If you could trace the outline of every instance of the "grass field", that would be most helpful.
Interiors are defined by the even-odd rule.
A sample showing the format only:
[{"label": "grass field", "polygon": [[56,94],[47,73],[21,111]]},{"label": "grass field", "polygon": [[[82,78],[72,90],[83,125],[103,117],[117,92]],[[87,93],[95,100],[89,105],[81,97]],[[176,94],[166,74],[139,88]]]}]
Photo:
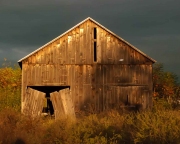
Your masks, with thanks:
[{"label": "grass field", "polygon": [[107,111],[99,114],[91,114],[87,116],[82,116],[75,121],[71,121],[70,119],[63,119],[55,121],[54,119],[48,118],[38,118],[34,119],[22,115],[18,112],[12,109],[7,109],[0,111],[0,143],[5,144],[19,143],[20,144],[73,144],[120,144],[141,143],[148,144],[171,143],[176,144],[180,143],[180,111],[176,110],[164,109],[157,109],[155,108],[149,111],[142,112],[138,113],[120,113],[114,110]]}]

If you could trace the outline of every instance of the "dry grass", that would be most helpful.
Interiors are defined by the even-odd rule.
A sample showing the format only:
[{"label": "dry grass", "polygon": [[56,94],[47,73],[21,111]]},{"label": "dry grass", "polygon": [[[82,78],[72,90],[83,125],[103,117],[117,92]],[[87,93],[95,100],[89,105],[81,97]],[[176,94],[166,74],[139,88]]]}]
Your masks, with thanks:
[{"label": "dry grass", "polygon": [[5,144],[11,144],[15,143],[22,144],[71,144],[69,143],[78,144],[93,144],[97,143],[102,144],[136,143],[155,144],[164,143],[171,143],[176,144],[180,143],[180,112],[171,110],[156,110],[143,112],[139,113],[121,114],[113,110],[99,114],[93,114],[88,116],[84,116],[80,118],[75,122],[68,119],[64,119],[56,121],[46,118],[48,119],[41,118],[33,119],[30,117],[26,117],[22,115],[18,112],[11,109],[5,109],[0,112],[0,143]]}]

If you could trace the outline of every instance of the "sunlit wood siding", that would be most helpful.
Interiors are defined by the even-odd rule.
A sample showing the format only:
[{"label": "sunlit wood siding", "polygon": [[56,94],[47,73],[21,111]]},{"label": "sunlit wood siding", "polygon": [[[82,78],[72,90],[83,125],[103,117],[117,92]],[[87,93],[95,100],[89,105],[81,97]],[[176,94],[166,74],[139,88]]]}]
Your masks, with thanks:
[{"label": "sunlit wood siding", "polygon": [[[97,42],[97,63],[102,64],[143,64],[147,63],[151,64],[152,62],[141,54],[105,30],[101,28],[97,25],[90,21],[88,21],[83,24],[68,33],[64,36],[58,39],[47,46],[41,50],[37,52],[23,61],[23,63],[34,64],[94,64],[94,42]],[[98,29],[97,30],[97,37],[98,38],[94,39],[94,28]],[[125,61],[120,61],[118,60],[122,59]]]},{"label": "sunlit wood siding", "polygon": [[[74,104],[76,110],[81,110],[86,109],[90,104],[94,110],[99,111],[118,105],[126,101],[128,95],[129,104],[138,104],[145,108],[152,105],[151,97],[152,95],[152,61],[133,48],[110,33],[92,21],[88,20],[61,37],[22,61],[22,103],[23,103],[27,86],[70,86]],[[94,47],[94,43],[96,43],[96,53]],[[94,27],[96,30],[96,39],[94,31],[95,33]],[[97,60],[94,59],[96,54]]]}]

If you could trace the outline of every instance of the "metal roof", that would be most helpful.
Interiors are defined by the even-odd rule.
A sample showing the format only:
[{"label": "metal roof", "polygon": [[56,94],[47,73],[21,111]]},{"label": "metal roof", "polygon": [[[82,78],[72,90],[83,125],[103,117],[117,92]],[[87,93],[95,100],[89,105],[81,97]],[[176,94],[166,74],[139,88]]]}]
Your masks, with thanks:
[{"label": "metal roof", "polygon": [[42,46],[26,56],[19,60],[18,63],[22,63],[21,62],[35,53],[39,51],[48,45],[52,43],[58,39],[62,37],[72,30],[79,26],[88,20],[90,20],[100,27],[104,29],[110,33],[114,36],[122,41],[128,45],[132,48],[140,53],[147,58],[153,62],[157,62],[156,61],[141,51],[134,46],[129,43],[114,33],[108,29],[106,28],[102,25],[93,19],[89,17],[87,18],[70,29],[54,39]]}]

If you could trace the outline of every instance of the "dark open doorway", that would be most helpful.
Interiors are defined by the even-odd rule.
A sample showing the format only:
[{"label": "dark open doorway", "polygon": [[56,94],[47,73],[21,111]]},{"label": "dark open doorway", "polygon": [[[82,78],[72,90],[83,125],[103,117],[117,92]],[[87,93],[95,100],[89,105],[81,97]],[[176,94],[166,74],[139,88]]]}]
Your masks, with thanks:
[{"label": "dark open doorway", "polygon": [[28,86],[27,88],[29,87],[35,90],[42,92],[46,94],[45,97],[45,104],[43,106],[42,112],[44,115],[48,115],[53,116],[54,114],[54,108],[52,102],[50,98],[50,93],[57,91],[58,92],[63,89],[69,88],[70,90],[70,86]]},{"label": "dark open doorway", "polygon": [[70,88],[70,86],[27,86],[29,87],[36,90],[46,93],[52,93],[52,92],[61,90],[66,88]]}]

